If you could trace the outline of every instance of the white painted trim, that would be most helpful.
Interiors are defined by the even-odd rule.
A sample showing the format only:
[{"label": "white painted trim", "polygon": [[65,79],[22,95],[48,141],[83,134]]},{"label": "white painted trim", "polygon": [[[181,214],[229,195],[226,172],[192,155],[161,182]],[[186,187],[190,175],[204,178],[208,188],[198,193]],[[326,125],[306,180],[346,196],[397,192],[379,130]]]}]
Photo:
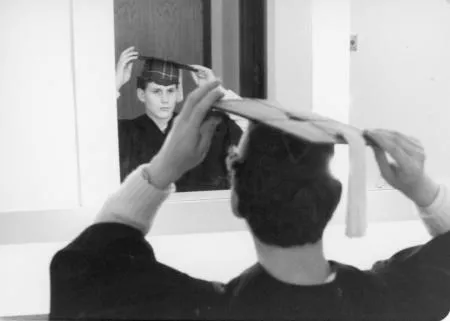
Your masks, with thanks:
[{"label": "white painted trim", "polygon": [[[69,242],[93,222],[99,207],[86,207],[75,209],[44,211],[10,212],[0,214],[0,225],[2,229],[0,236],[0,245],[30,243]],[[244,221],[236,218],[231,211],[229,197],[220,199],[184,200],[169,200],[164,203],[159,212],[152,229],[150,235],[165,235],[235,231],[241,231],[246,229]],[[418,219],[417,212],[411,202],[398,192],[393,190],[384,191],[368,191],[368,214],[369,222],[381,222],[413,220]],[[331,222],[332,225],[345,223],[345,195]]]},{"label": "white painted trim", "polygon": [[72,12],[74,53],[74,69],[76,94],[77,126],[80,177],[81,207],[88,207],[96,206],[104,201],[108,195],[118,187],[120,182],[116,98],[115,82],[114,15],[113,1],[107,0],[75,0],[73,4]]}]

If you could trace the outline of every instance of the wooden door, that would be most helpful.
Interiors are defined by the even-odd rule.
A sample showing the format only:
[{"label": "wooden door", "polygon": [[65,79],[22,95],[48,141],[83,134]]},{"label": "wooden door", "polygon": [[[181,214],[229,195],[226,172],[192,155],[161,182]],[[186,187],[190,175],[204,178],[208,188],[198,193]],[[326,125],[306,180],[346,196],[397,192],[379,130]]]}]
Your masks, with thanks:
[{"label": "wooden door", "polygon": [[[210,31],[209,20],[210,12],[209,1],[200,0],[114,0],[115,48],[116,61],[123,50],[131,46],[135,46],[139,53],[148,56],[154,56],[173,60],[188,64],[195,64],[210,65]],[[134,118],[144,113],[144,105],[136,98],[136,78],[142,67],[142,61],[137,61],[134,66],[130,83],[125,84],[121,90],[121,97],[117,100],[118,119],[127,119]],[[194,88],[194,84],[189,75],[184,72],[183,84],[185,96]]]}]

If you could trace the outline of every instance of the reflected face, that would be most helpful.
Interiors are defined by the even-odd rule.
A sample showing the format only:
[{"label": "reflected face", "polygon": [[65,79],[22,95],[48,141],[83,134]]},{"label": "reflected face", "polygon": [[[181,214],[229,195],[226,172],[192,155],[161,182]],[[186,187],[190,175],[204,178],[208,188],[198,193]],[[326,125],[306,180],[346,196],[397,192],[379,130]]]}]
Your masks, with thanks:
[{"label": "reflected face", "polygon": [[168,86],[160,85],[153,82],[149,82],[147,86],[145,91],[141,89],[138,89],[138,97],[145,105],[147,113],[149,113],[156,118],[161,119],[169,119],[172,117],[177,100],[177,85],[173,84]]}]

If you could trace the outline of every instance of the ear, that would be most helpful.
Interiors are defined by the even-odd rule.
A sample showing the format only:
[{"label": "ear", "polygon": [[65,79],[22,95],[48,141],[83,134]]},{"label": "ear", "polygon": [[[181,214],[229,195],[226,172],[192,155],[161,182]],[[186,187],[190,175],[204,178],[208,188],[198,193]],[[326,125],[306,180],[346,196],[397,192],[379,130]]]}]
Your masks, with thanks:
[{"label": "ear", "polygon": [[177,89],[177,103],[178,103],[182,102],[184,98],[183,89],[183,74],[181,69],[180,68],[179,79],[179,83]]},{"label": "ear", "polygon": [[143,89],[139,88],[138,88],[136,92],[137,92],[137,96],[139,100],[143,103],[145,103],[145,91]]},{"label": "ear", "polygon": [[237,146],[231,145],[228,150],[225,160],[226,167],[229,173],[231,173],[232,169],[232,164],[239,158],[239,154]]}]

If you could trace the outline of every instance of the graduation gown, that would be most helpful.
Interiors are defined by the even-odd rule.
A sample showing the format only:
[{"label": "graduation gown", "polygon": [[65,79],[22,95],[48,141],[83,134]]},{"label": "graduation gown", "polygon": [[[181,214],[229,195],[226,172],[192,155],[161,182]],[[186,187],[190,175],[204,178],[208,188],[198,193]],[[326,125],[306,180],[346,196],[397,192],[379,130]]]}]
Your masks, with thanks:
[{"label": "graduation gown", "polygon": [[120,172],[121,181],[123,181],[129,173],[130,173],[140,165],[148,162],[155,156],[162,146],[168,133],[170,130],[175,116],[170,120],[166,129],[163,133],[152,119],[145,114],[144,114],[134,119],[126,120],[119,120],[118,126],[119,138]]},{"label": "graduation gown", "polygon": [[[237,145],[242,135],[242,130],[234,121],[226,115],[223,120],[218,126],[214,135],[209,152],[201,164],[188,172],[175,183],[178,192],[217,190],[229,189],[230,187],[226,165],[226,157],[230,146]],[[119,120],[119,136],[120,166],[121,182],[130,173],[141,164],[148,163],[158,152],[162,146],[171,128],[176,115],[171,119],[165,132],[161,132],[157,125],[145,114],[131,120]]]},{"label": "graduation gown", "polygon": [[225,190],[230,188],[230,183],[228,177],[228,173],[226,165],[226,159],[229,148],[233,145],[237,145],[242,135],[242,129],[231,119],[227,116],[224,116],[223,120],[218,126],[212,140],[210,150],[201,164],[188,172],[176,182],[176,187],[178,192],[200,191],[217,190]]}]

